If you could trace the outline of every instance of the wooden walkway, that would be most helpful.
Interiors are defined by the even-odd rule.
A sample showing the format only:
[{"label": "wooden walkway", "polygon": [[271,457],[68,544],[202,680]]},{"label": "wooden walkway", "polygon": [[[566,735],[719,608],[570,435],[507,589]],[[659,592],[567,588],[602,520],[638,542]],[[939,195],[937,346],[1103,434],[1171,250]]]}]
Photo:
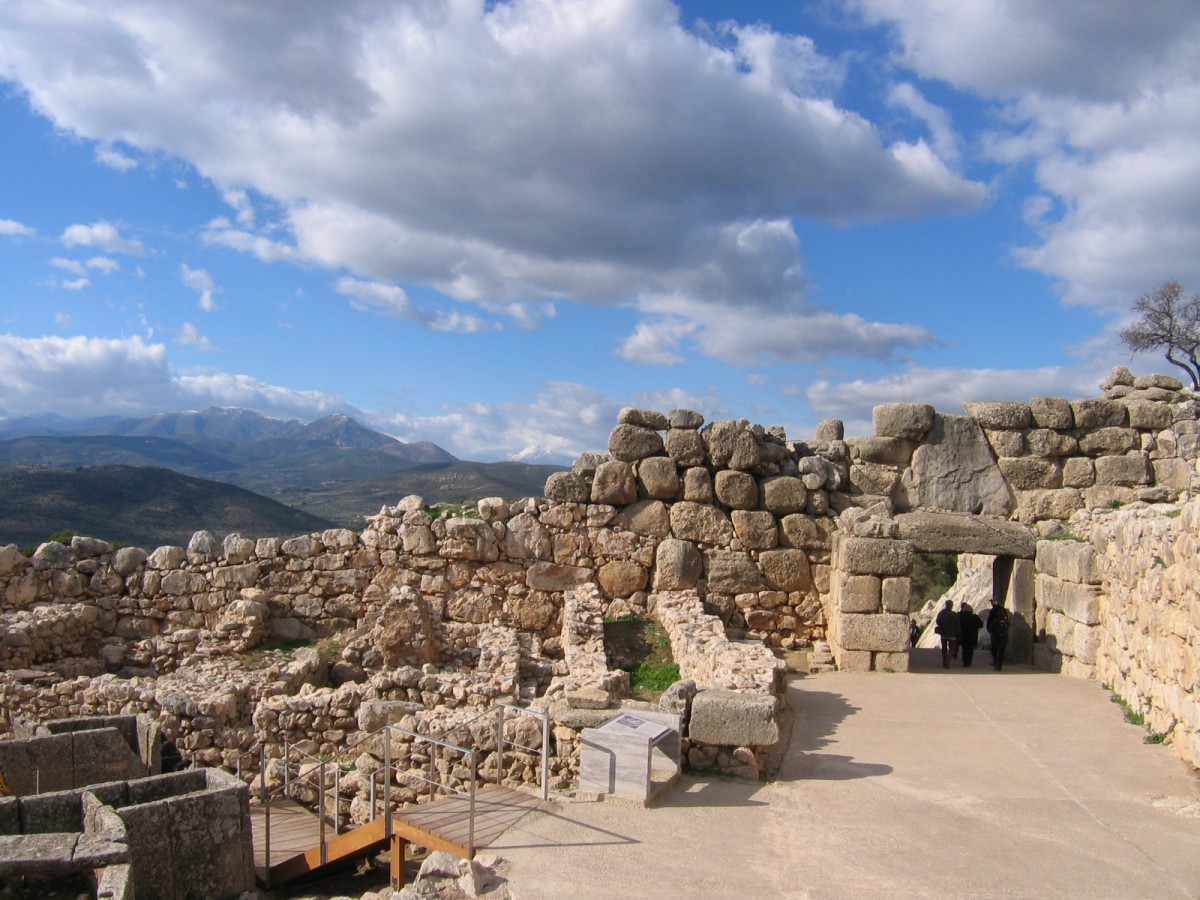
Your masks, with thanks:
[{"label": "wooden walkway", "polygon": [[[386,823],[381,817],[341,835],[335,835],[332,825],[327,822],[325,863],[321,861],[319,819],[316,815],[289,798],[271,804],[271,885],[277,885],[332,864],[366,856],[387,849]],[[427,804],[401,810],[392,817],[393,834],[407,842],[469,858],[472,842],[469,798],[451,794]],[[526,814],[540,805],[540,799],[532,794],[494,785],[485,785],[476,793],[473,850],[487,847]],[[266,812],[263,806],[253,802],[250,807],[256,875],[265,882],[266,873]]]}]

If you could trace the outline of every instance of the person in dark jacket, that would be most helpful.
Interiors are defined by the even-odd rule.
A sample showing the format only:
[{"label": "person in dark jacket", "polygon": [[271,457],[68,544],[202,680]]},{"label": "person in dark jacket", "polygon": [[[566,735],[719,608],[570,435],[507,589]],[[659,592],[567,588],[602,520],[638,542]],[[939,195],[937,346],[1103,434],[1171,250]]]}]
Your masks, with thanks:
[{"label": "person in dark jacket", "polygon": [[983,621],[966,601],[962,601],[958,615],[960,626],[960,644],[962,651],[963,667],[971,667],[974,653],[978,643],[978,632],[984,625]]},{"label": "person in dark jacket", "polygon": [[950,660],[956,655],[960,633],[960,624],[959,617],[954,609],[952,600],[946,600],[943,608],[938,614],[935,621],[935,632],[941,637],[941,644],[943,668],[950,669]]},{"label": "person in dark jacket", "polygon": [[999,598],[992,598],[992,605],[988,618],[986,627],[991,639],[991,650],[993,661],[993,666],[996,671],[1001,671],[1007,646],[1011,622],[1010,614]]}]

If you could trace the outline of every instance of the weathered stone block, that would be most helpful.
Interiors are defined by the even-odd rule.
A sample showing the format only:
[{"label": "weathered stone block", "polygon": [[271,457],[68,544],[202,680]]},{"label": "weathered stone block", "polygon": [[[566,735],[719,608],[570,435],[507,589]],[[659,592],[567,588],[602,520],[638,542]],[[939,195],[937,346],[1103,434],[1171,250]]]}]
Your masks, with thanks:
[{"label": "weathered stone block", "polygon": [[936,415],[927,440],[915,451],[911,467],[906,470],[896,494],[897,507],[902,510],[929,509],[1008,517],[1014,506],[1013,494],[997,465],[980,427],[970,417]]},{"label": "weathered stone block", "polygon": [[668,456],[682,467],[704,466],[707,461],[707,449],[703,438],[696,430],[673,428],[667,432],[665,448]]},{"label": "weathered stone block", "polygon": [[840,582],[840,611],[846,613],[877,613],[881,611],[881,578],[873,575],[843,575]]},{"label": "weathered stone block", "polygon": [[883,612],[908,615],[910,610],[911,602],[911,579],[907,577],[887,577],[882,579],[881,596]]},{"label": "weathered stone block", "polygon": [[1080,452],[1090,456],[1115,455],[1123,454],[1140,448],[1140,440],[1137,432],[1129,427],[1102,427],[1081,436],[1079,441]]},{"label": "weathered stone block", "polygon": [[726,514],[715,507],[687,501],[682,501],[672,505],[670,509],[671,533],[676,537],[682,540],[717,546],[727,546],[733,535],[732,523]]},{"label": "weathered stone block", "polygon": [[969,416],[985,429],[1012,430],[1029,428],[1032,420],[1031,409],[1027,404],[1014,402],[966,402],[964,406]]},{"label": "weathered stone block", "polygon": [[759,554],[758,561],[768,585],[773,589],[779,591],[810,591],[813,586],[808,556],[804,551],[793,549],[765,550]]},{"label": "weathered stone block", "polygon": [[620,409],[617,418],[618,423],[631,425],[660,431],[668,428],[668,417],[661,413],[651,410],[629,407]]},{"label": "weathered stone block", "polygon": [[869,651],[843,649],[837,659],[839,671],[850,673],[857,673],[868,672],[872,670],[873,654]]},{"label": "weathered stone block", "polygon": [[675,461],[669,457],[653,457],[642,460],[637,466],[637,480],[645,495],[653,499],[673,500],[679,495],[681,486]]},{"label": "weathered stone block", "polygon": [[895,467],[871,463],[861,462],[853,465],[850,470],[850,485],[852,493],[866,495],[890,496],[899,484],[901,477],[900,471]]},{"label": "weathered stone block", "polygon": [[910,653],[906,650],[895,652],[878,652],[873,655],[873,662],[874,670],[878,672],[908,672],[910,663]]},{"label": "weathered stone block", "polygon": [[693,699],[689,735],[692,740],[707,744],[726,746],[772,746],[779,740],[779,733],[776,718],[777,704],[775,698],[767,694],[754,694],[723,690],[705,690],[697,693]]},{"label": "weathered stone block", "polygon": [[752,550],[768,550],[778,545],[778,523],[774,515],[764,510],[735,510],[730,514],[735,533],[744,548]]},{"label": "weathered stone block", "polygon": [[1036,426],[1044,429],[1067,430],[1073,428],[1075,424],[1072,406],[1067,400],[1060,398],[1040,397],[1031,399],[1029,404],[1032,422]]},{"label": "weathered stone block", "polygon": [[760,591],[766,587],[762,573],[754,561],[746,553],[724,550],[712,550],[705,553],[705,574],[708,590],[712,592],[733,594]]},{"label": "weathered stone block", "polygon": [[719,420],[713,422],[709,430],[704,433],[709,459],[714,466],[738,469],[750,469],[757,465],[762,458],[758,438],[750,431],[744,423],[732,420]]},{"label": "weathered stone block", "polygon": [[832,526],[827,518],[815,518],[809,515],[793,514],[783,518],[780,523],[781,543],[792,548],[811,550],[829,550],[832,542]]},{"label": "weathered stone block", "polygon": [[927,404],[915,403],[892,403],[875,406],[872,414],[875,436],[890,437],[912,440],[921,440],[932,426],[935,413],[934,407]]},{"label": "weathered stone block", "polygon": [[601,463],[597,468],[591,487],[591,502],[595,504],[605,504],[615,506],[622,506],[634,503],[638,500],[637,485],[633,468],[628,462],[614,459]]},{"label": "weathered stone block", "polygon": [[1009,431],[994,429],[985,429],[984,433],[989,445],[997,457],[1019,457],[1025,455],[1025,439],[1023,433],[1019,431]]},{"label": "weathered stone block", "polygon": [[1096,459],[1095,464],[1097,485],[1112,485],[1130,487],[1137,487],[1151,483],[1151,470],[1148,459],[1140,454],[1124,456],[1106,456]]},{"label": "weathered stone block", "polygon": [[1063,470],[1063,488],[1084,488],[1092,486],[1095,482],[1095,466],[1093,460],[1080,457],[1074,457],[1064,461]]},{"label": "weathered stone block", "polygon": [[714,495],[712,479],[711,475],[706,468],[698,467],[688,468],[684,473],[684,500],[697,503],[710,504],[715,500]]},{"label": "weathered stone block", "polygon": [[1062,473],[1060,464],[1049,460],[1033,457],[1022,457],[1020,458],[1001,458],[998,462],[1001,471],[1011,487],[1016,490],[1029,490],[1056,489],[1062,486]]},{"label": "weathered stone block", "polygon": [[631,462],[662,454],[665,450],[662,437],[655,429],[630,424],[618,424],[609,436],[608,449],[614,460]]},{"label": "weathered stone block", "polygon": [[598,583],[605,596],[610,598],[627,597],[645,588],[648,581],[648,572],[644,567],[630,560],[612,560],[602,565],[598,573]]},{"label": "weathered stone block", "polygon": [[1170,406],[1166,404],[1147,401],[1127,401],[1126,402],[1130,427],[1137,429],[1158,431],[1170,427],[1173,419]]},{"label": "weathered stone block", "polygon": [[695,411],[686,409],[674,409],[668,415],[668,424],[671,429],[699,429],[704,423],[704,419],[703,415]]},{"label": "weathered stone block", "polygon": [[1076,438],[1051,429],[1039,428],[1027,433],[1025,441],[1028,452],[1035,456],[1051,459],[1070,456],[1078,452],[1078,442]]},{"label": "weathered stone block", "polygon": [[761,506],[773,514],[780,516],[804,511],[807,503],[807,489],[800,478],[789,476],[778,476],[764,479],[761,484]]},{"label": "weathered stone block", "polygon": [[1127,424],[1128,418],[1127,410],[1124,404],[1116,401],[1104,399],[1075,400],[1071,405],[1075,422],[1075,427],[1081,430],[1088,430],[1123,426]]},{"label": "weathered stone block", "polygon": [[689,541],[669,538],[662,541],[656,549],[653,587],[655,591],[688,590],[695,588],[703,574],[704,557],[697,547]]},{"label": "weathered stone block", "polygon": [[913,560],[913,546],[908,541],[857,537],[845,537],[840,540],[837,549],[838,559],[843,570],[850,574],[897,575],[908,575],[911,571]]},{"label": "weathered stone block", "polygon": [[913,548],[924,552],[945,553],[982,553],[1033,559],[1036,543],[1033,533],[1026,527],[999,518],[963,515],[954,513],[913,512],[899,514],[895,518],[901,540],[910,542]]},{"label": "weathered stone block", "polygon": [[715,493],[718,501],[732,509],[752,510],[758,507],[758,484],[753,476],[743,471],[728,469],[717,472],[714,481]]},{"label": "weathered stone block", "polygon": [[590,497],[590,488],[585,480],[575,473],[568,471],[552,473],[547,479],[544,489],[545,498],[556,503],[587,503]]},{"label": "weathered stone block", "polygon": [[540,560],[529,567],[526,577],[528,586],[533,589],[553,592],[569,590],[589,581],[592,573],[589,568],[560,565]]},{"label": "weathered stone block", "polygon": [[861,462],[874,463],[891,466],[904,466],[908,464],[916,445],[915,441],[891,437],[868,437],[855,439],[850,442],[851,453]]},{"label": "weathered stone block", "polygon": [[907,615],[885,614],[878,615],[842,613],[839,617],[839,634],[842,647],[849,650],[900,652],[907,650],[909,638],[909,620]]}]

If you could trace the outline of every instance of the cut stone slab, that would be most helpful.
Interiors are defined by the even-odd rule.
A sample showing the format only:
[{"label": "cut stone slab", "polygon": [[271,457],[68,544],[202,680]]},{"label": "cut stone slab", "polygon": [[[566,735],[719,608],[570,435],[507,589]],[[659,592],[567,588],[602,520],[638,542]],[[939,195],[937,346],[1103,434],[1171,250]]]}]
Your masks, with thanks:
[{"label": "cut stone slab", "polygon": [[777,702],[770,694],[756,694],[725,690],[707,690],[697,693],[693,700],[689,736],[693,741],[722,746],[771,746],[779,740],[779,731],[776,719]]},{"label": "cut stone slab", "polygon": [[974,553],[1032,559],[1036,549],[1036,534],[1026,527],[1003,519],[962,514],[929,512],[920,511],[895,515],[900,538],[909,541],[917,551],[939,553]]}]

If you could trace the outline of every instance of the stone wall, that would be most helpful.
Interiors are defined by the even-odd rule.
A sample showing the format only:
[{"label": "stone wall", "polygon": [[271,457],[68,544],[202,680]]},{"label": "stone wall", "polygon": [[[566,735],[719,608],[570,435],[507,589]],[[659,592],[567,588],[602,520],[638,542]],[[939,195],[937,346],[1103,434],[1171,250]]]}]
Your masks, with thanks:
[{"label": "stone wall", "polygon": [[1181,507],[1142,504],[1127,509],[1079,514],[1067,524],[1072,539],[1039,542],[1037,560],[1037,649],[1034,656],[1040,667],[1100,681],[1144,717],[1148,729],[1168,736],[1177,753],[1194,766],[1200,766],[1200,607],[1196,586],[1200,583],[1200,500],[1192,500]]}]

